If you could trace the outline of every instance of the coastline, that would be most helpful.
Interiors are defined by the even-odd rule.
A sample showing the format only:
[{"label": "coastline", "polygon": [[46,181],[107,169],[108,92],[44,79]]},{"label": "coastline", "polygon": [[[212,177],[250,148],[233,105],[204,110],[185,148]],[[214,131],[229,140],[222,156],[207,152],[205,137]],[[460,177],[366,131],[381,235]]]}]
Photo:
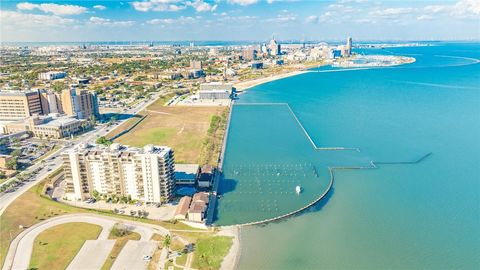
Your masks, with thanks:
[{"label": "coastline", "polygon": [[234,225],[229,226],[225,226],[220,228],[218,235],[227,236],[232,237],[232,245],[227,255],[224,257],[220,267],[221,270],[231,270],[236,268],[241,251],[240,244],[240,226]]},{"label": "coastline", "polygon": [[269,82],[285,78],[302,74],[309,72],[306,68],[305,70],[301,70],[291,71],[284,73],[267,77],[260,78],[252,80],[235,83],[234,86],[235,87],[237,91],[241,91],[242,92],[250,88]]}]

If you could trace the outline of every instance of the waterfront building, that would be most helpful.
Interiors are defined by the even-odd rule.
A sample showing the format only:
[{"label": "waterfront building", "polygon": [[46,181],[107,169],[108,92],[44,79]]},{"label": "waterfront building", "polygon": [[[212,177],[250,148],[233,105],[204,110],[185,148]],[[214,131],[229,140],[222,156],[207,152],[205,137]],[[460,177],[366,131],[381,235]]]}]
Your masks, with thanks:
[{"label": "waterfront building", "polygon": [[200,90],[198,91],[199,99],[230,99],[234,96],[235,92],[232,84],[220,82],[211,82],[209,83],[204,83],[200,85]]},{"label": "waterfront building", "polygon": [[43,112],[40,97],[39,90],[33,91],[0,91],[0,120],[17,120],[29,117],[35,114],[42,114]]},{"label": "waterfront building", "polygon": [[86,120],[65,116],[58,116],[54,117],[50,116],[43,116],[43,117],[36,115],[24,119],[9,123],[5,125],[5,134],[11,134],[21,132],[31,132],[35,138],[48,138],[59,139],[73,135],[74,135],[90,127],[90,123]]},{"label": "waterfront building", "polygon": [[66,77],[66,72],[56,71],[48,71],[50,72],[39,73],[38,75],[38,79],[43,80],[54,80],[64,78]]},{"label": "waterfront building", "polygon": [[191,197],[187,196],[185,196],[181,198],[178,204],[174,214],[174,219],[180,220],[184,220],[187,219],[187,216],[189,208],[191,201]]},{"label": "waterfront building", "polygon": [[62,154],[67,189],[72,195],[74,200],[83,200],[92,197],[95,192],[108,196],[127,197],[145,202],[161,203],[169,200],[173,197],[175,189],[174,151],[170,147],[147,145],[142,148],[129,147],[114,143],[108,147],[100,145],[81,145]]},{"label": "waterfront building", "polygon": [[203,222],[206,216],[209,200],[209,198],[208,193],[204,192],[200,192],[193,195],[190,206],[188,212],[187,217],[189,221],[198,222]]},{"label": "waterfront building", "polygon": [[199,174],[200,168],[198,164],[176,164],[175,167],[175,173],[176,185],[195,185],[197,179]]},{"label": "waterfront building", "polygon": [[352,45],[352,39],[353,38],[349,37],[347,39],[346,47],[347,51],[347,55],[349,56],[351,55]]},{"label": "waterfront building", "polygon": [[198,186],[204,188],[209,188],[211,185],[213,180],[214,172],[214,168],[212,165],[208,165],[208,164],[201,167],[200,175],[198,181]]}]

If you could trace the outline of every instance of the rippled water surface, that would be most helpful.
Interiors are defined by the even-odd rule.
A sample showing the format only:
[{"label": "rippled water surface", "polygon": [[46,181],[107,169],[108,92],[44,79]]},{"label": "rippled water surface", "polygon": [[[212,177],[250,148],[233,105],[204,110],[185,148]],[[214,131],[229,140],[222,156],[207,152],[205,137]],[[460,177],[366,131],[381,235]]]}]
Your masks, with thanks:
[{"label": "rippled water surface", "polygon": [[[319,204],[301,215],[264,226],[243,227],[241,235],[242,248],[239,269],[328,269],[337,268],[383,269],[387,268],[402,269],[420,268],[437,269],[455,268],[480,269],[480,66],[475,59],[480,59],[480,44],[438,44],[438,46],[366,50],[361,53],[397,54],[415,57],[417,61],[413,64],[396,67],[337,72],[328,67],[321,68],[314,72],[268,83],[251,89],[241,97],[233,111],[225,159],[225,180],[221,185],[222,198],[219,204],[216,223],[222,225],[251,222],[291,212],[314,199],[326,188],[329,179],[328,166],[368,166],[370,161],[389,162],[413,161],[431,152],[430,156],[418,164],[392,165],[379,165],[378,169],[336,171],[333,189]],[[316,151],[312,142],[319,147],[358,147],[361,151]],[[296,195],[294,191],[296,184],[305,188],[302,194]],[[269,105],[258,103],[287,103]],[[311,143],[302,127],[311,138]]]}]

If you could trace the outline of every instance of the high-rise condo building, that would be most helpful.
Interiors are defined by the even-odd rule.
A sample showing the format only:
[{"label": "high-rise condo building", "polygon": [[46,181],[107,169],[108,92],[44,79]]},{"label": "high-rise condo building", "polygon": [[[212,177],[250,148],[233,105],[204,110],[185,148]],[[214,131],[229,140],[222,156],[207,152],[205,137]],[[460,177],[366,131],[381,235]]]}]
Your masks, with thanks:
[{"label": "high-rise condo building", "polygon": [[17,120],[29,117],[35,114],[43,114],[39,91],[35,91],[4,91],[0,92],[0,120]]},{"label": "high-rise condo building", "polygon": [[81,200],[92,197],[94,192],[101,194],[120,197],[130,197],[135,200],[158,203],[168,201],[172,198],[175,188],[174,152],[170,147],[148,145],[143,148],[131,148],[115,143],[109,147],[98,145],[81,145],[62,154],[65,177],[67,184],[67,192],[73,193],[73,199]]},{"label": "high-rise condo building", "polygon": [[63,91],[61,95],[61,105],[63,113],[64,113],[70,116],[75,116],[80,119],[88,119],[92,115],[98,118],[99,114],[98,103],[96,94],[94,92],[90,92],[86,90],[76,89],[69,89]]},{"label": "high-rise condo building", "polygon": [[348,53],[348,55],[351,55],[352,45],[352,39],[353,38],[349,37],[348,36],[346,46]]},{"label": "high-rise condo building", "polygon": [[281,54],[281,45],[277,43],[277,41],[273,38],[270,42],[269,44],[270,54],[276,56]]}]

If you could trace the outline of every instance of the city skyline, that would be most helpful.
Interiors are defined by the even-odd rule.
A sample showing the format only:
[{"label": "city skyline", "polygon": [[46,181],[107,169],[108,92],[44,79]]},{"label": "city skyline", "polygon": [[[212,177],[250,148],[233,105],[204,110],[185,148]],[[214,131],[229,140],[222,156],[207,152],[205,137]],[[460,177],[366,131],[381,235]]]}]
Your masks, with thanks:
[{"label": "city skyline", "polygon": [[346,36],[351,36],[356,40],[474,40],[480,38],[479,26],[480,2],[473,0],[447,1],[379,1],[357,0],[319,1],[273,0],[262,1],[256,0],[229,0],[225,1],[191,0],[146,0],[138,1],[10,1],[2,3],[1,12],[1,42],[47,42],[118,41],[141,40],[155,41],[206,40],[264,40],[274,35],[278,40],[344,40]]}]

